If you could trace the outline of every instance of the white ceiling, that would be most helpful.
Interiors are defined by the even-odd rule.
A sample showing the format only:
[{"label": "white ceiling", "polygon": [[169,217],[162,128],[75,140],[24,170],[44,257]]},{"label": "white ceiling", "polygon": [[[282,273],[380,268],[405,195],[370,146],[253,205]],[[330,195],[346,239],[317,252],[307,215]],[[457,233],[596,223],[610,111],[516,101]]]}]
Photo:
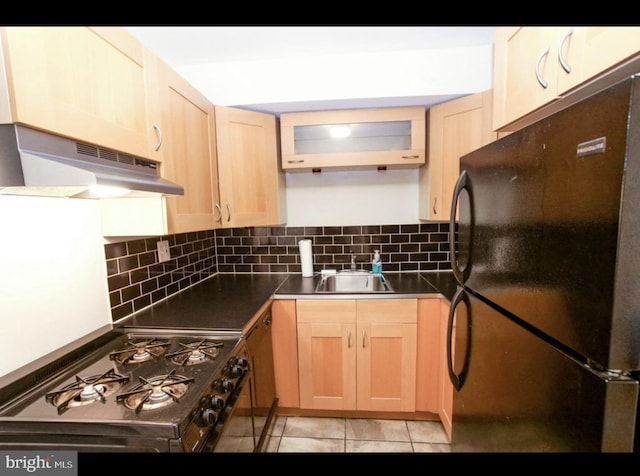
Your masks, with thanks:
[{"label": "white ceiling", "polygon": [[[126,28],[154,53],[196,85],[198,78],[190,78],[186,73],[195,65],[211,64],[219,66],[224,63],[293,59],[358,54],[408,52],[415,50],[440,49],[493,45],[495,27],[474,26],[246,26],[133,26]],[[316,104],[296,102],[285,106],[281,104],[260,104],[260,108],[268,112],[279,113],[286,109],[310,110],[326,107]],[[382,106],[406,105],[401,98],[377,98]],[[434,103],[446,96],[454,97],[460,95],[460,91],[439,91],[433,95]],[[349,101],[338,101],[334,108],[350,107]]]}]

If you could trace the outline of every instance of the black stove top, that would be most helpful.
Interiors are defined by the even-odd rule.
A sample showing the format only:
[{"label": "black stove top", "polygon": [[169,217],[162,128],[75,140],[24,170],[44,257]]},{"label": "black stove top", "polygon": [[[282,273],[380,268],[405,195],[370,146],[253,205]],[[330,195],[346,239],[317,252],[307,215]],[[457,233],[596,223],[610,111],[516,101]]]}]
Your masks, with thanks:
[{"label": "black stove top", "polygon": [[[232,366],[232,357],[239,356],[244,344],[240,334],[230,333],[219,335],[209,333],[133,332],[115,329],[104,345],[66,366],[0,409],[0,449],[3,436],[21,434],[26,441],[34,435],[49,434],[51,439],[74,435],[88,435],[103,438],[145,438],[165,441],[181,438],[195,419],[202,418],[200,411],[204,400],[215,393],[215,388]],[[206,427],[208,423],[202,421],[197,427]],[[164,442],[158,448],[164,449]]]}]

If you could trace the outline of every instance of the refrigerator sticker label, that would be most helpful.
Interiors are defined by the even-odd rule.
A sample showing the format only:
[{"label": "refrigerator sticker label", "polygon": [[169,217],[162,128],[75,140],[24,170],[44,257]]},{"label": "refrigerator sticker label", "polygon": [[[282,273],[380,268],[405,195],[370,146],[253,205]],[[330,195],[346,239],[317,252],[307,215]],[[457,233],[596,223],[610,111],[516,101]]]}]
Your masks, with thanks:
[{"label": "refrigerator sticker label", "polygon": [[606,137],[602,137],[600,138],[578,144],[577,149],[577,157],[582,157],[594,154],[600,153],[604,153],[606,150]]}]

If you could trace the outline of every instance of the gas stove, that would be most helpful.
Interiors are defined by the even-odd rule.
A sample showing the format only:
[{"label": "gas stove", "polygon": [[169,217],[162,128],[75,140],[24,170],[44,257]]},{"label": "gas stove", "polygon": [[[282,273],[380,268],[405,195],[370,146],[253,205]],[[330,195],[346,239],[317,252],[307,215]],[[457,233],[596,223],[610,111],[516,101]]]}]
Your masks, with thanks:
[{"label": "gas stove", "polygon": [[239,332],[162,331],[137,332],[124,329],[114,329],[102,338],[96,348],[63,357],[26,376],[14,388],[14,395],[1,395],[0,406],[0,449],[50,449],[88,451],[120,451],[199,452],[212,451],[228,417],[236,408],[243,385],[251,378],[246,343]]}]

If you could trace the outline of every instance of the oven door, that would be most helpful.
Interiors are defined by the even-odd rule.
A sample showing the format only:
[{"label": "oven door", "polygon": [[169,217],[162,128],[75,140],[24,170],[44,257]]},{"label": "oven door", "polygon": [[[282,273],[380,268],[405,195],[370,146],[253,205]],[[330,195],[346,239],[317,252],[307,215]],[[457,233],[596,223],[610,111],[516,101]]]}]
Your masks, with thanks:
[{"label": "oven door", "polygon": [[254,422],[252,402],[252,391],[253,381],[251,369],[249,369],[248,373],[242,381],[242,387],[235,392],[220,418],[216,428],[212,451],[217,452],[231,453],[238,452],[253,452],[256,446],[257,441]]},{"label": "oven door", "polygon": [[262,452],[267,450],[269,435],[269,429],[276,414],[278,401],[275,388],[275,375],[273,361],[273,350],[271,334],[271,312],[269,307],[262,314],[247,333],[245,338],[247,345],[249,364],[249,370],[242,389],[237,393],[237,397],[219,426],[221,433],[213,451],[218,452]]}]

